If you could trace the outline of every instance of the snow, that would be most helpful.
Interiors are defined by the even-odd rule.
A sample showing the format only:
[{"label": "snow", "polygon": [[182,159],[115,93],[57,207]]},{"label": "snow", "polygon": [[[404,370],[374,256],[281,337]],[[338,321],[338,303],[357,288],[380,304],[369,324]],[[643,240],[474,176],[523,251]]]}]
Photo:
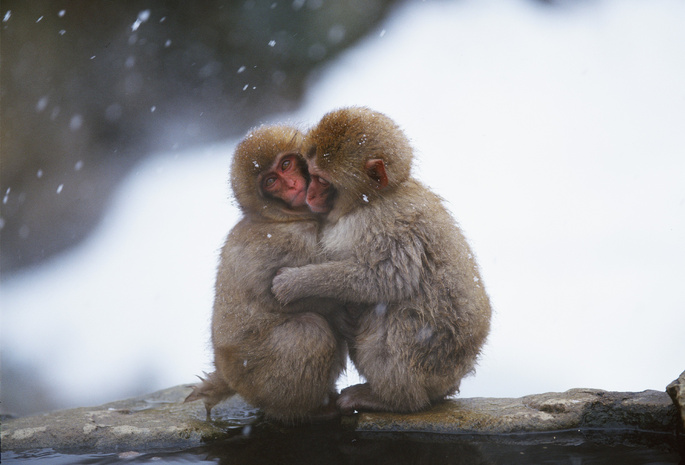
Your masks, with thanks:
[{"label": "snow", "polygon": [[141,13],[140,11],[136,20],[131,27],[131,31],[137,31],[141,24],[147,22],[150,16],[150,10],[142,10]]},{"label": "snow", "polygon": [[[462,382],[461,396],[514,396],[579,387],[632,391],[663,388],[685,368],[685,293],[681,292],[685,276],[685,61],[685,4],[676,0],[609,0],[545,8],[530,2],[475,1],[410,3],[398,10],[382,28],[321,72],[310,84],[302,110],[270,119],[309,126],[334,107],[362,104],[388,114],[405,129],[417,151],[415,174],[443,198],[463,228],[475,252],[495,311],[492,331],[476,374]],[[102,226],[83,244],[37,269],[29,270],[1,284],[3,356],[25,363],[45,379],[63,406],[93,404],[195,380],[194,375],[211,370],[209,335],[213,282],[219,247],[240,213],[229,201],[228,168],[235,140],[188,153],[160,154],[143,162],[121,187]]]}]

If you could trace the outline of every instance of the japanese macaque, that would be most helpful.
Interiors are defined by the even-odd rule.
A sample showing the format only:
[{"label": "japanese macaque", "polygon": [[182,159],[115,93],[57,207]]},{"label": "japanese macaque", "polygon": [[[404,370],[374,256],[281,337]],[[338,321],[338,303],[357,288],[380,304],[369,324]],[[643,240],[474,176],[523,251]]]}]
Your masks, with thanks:
[{"label": "japanese macaque", "polygon": [[405,412],[418,411],[458,391],[461,379],[472,371],[490,328],[491,308],[475,259],[460,229],[443,205],[440,198],[410,176],[412,149],[406,136],[390,118],[368,109],[355,107],[330,112],[307,134],[304,144],[311,179],[306,198],[312,211],[326,214],[320,238],[326,262],[282,269],[274,279],[272,290],[281,303],[291,305],[301,299],[313,297],[332,298],[343,302],[357,322],[348,343],[351,360],[367,382],[343,389],[336,404],[343,414],[361,410]]},{"label": "japanese macaque", "polygon": [[235,199],[244,216],[229,233],[222,251],[216,280],[212,327],[215,370],[198,384],[185,401],[204,399],[208,420],[214,405],[237,392],[251,404],[261,409],[266,417],[288,423],[315,421],[337,416],[334,400],[337,396],[335,384],[347,357],[346,346],[333,321],[341,314],[340,305],[329,299],[305,299],[284,307],[276,301],[271,291],[272,280],[279,269],[286,266],[295,267],[316,261],[319,254],[317,235],[319,223],[306,204],[307,173],[306,164],[299,151],[304,136],[296,129],[284,126],[262,127],[250,132],[236,148],[231,167],[231,184]]}]

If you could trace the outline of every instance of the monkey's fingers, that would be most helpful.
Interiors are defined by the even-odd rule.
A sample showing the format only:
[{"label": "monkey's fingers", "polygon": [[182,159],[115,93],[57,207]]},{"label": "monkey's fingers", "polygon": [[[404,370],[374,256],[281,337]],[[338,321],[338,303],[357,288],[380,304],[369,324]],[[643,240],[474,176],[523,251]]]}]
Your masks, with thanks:
[{"label": "monkey's fingers", "polygon": [[287,268],[282,268],[279,272],[274,278],[271,289],[273,294],[278,302],[282,305],[287,305],[293,300],[291,294],[289,285],[285,276],[287,272]]}]

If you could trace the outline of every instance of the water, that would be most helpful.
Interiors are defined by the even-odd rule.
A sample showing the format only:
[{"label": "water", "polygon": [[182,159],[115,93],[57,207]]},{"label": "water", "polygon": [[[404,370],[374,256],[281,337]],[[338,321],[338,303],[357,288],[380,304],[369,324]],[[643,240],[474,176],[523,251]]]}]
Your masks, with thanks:
[{"label": "water", "polygon": [[205,446],[181,451],[147,452],[140,453],[133,451],[105,454],[70,455],[48,450],[38,450],[19,453],[3,453],[3,462],[9,464],[27,463],[44,465],[85,464],[93,465],[118,463],[137,464],[347,464],[371,463],[376,464],[457,464],[461,465],[480,464],[570,464],[574,465],[605,464],[635,465],[642,464],[684,464],[685,439],[670,435],[653,433],[580,431],[554,433],[488,436],[484,435],[431,435],[412,433],[359,433],[342,430],[338,427],[315,427],[261,430],[247,436],[241,435]]}]

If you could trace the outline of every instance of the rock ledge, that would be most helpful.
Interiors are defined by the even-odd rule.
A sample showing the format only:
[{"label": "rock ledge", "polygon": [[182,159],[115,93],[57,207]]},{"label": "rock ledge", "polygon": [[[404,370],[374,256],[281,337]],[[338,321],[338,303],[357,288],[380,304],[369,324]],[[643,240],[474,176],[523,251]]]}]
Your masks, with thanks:
[{"label": "rock ledge", "polygon": [[[659,391],[627,392],[611,392],[595,389],[573,389],[563,393],[548,393],[515,398],[473,398],[449,400],[427,411],[415,414],[363,413],[342,419],[342,429],[363,432],[408,432],[448,434],[489,434],[534,433],[581,429],[596,429],[672,433],[681,430],[684,417],[682,394],[685,390],[685,373],[668,390],[676,392],[673,403],[668,393]],[[55,450],[83,453],[91,451],[110,452],[140,449],[184,449],[239,435],[248,424],[258,428],[267,424],[258,418],[257,412],[237,396],[217,406],[213,412],[214,421],[206,422],[202,402],[182,403],[191,388],[187,386],[178,386],[151,394],[94,407],[63,410],[42,415],[3,420],[1,438],[3,451],[51,448]]]}]

